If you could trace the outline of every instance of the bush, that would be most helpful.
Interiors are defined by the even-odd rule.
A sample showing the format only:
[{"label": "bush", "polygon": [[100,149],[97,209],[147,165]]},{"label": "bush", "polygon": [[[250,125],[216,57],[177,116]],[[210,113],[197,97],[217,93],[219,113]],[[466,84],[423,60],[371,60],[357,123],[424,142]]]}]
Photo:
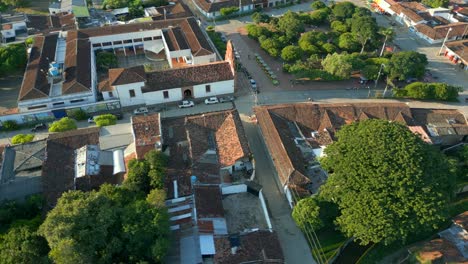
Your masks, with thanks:
[{"label": "bush", "polygon": [[311,4],[311,8],[315,10],[324,8],[327,6],[321,1],[315,1]]},{"label": "bush", "polygon": [[104,71],[105,71],[111,68],[115,68],[118,66],[118,62],[117,58],[115,54],[110,52],[99,52],[96,57],[96,63],[99,70]]},{"label": "bush", "polygon": [[80,109],[76,109],[78,110],[74,110],[71,114],[70,112],[70,116],[76,120],[80,121],[85,120],[88,118],[88,115],[84,110]]},{"label": "bush", "polygon": [[61,132],[77,129],[76,121],[68,117],[64,117],[58,121],[53,122],[49,128],[49,132]]},{"label": "bush", "polygon": [[112,125],[115,125],[117,121],[117,117],[115,115],[109,114],[105,114],[94,117],[94,120],[97,126],[100,127]]},{"label": "bush", "polygon": [[16,134],[12,139],[12,143],[15,144],[24,144],[30,142],[34,139],[34,135],[32,134]]},{"label": "bush", "polygon": [[461,90],[461,87],[452,86],[445,83],[431,83],[416,82],[409,84],[402,89],[394,90],[394,97],[406,97],[416,99],[433,99],[445,101],[457,101],[458,94]]},{"label": "bush", "polygon": [[221,8],[220,11],[221,15],[224,16],[228,16],[239,11],[239,7],[232,6],[232,7]]},{"label": "bush", "polygon": [[19,129],[19,126],[16,121],[12,120],[8,120],[4,122],[3,123],[3,129],[8,131],[17,130]]}]

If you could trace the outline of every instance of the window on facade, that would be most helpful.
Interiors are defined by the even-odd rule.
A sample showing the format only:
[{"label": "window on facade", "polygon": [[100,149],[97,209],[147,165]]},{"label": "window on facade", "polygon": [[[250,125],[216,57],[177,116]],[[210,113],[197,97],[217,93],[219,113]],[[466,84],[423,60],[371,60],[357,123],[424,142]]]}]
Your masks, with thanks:
[{"label": "window on facade", "polygon": [[115,46],[116,45],[122,44],[122,41],[115,41],[113,42]]},{"label": "window on facade", "polygon": [[71,100],[70,103],[74,103],[86,101],[83,99],[77,99],[75,100]]},{"label": "window on facade", "polygon": [[56,103],[53,103],[53,106],[62,105],[64,105],[64,102],[60,102]]},{"label": "window on facade", "polygon": [[113,92],[109,92],[109,97],[113,97]]},{"label": "window on facade", "polygon": [[129,89],[129,94],[131,98],[135,97],[136,96],[135,91],[136,90],[131,89],[130,91]]},{"label": "window on facade", "polygon": [[100,43],[97,43],[93,44],[93,47],[101,47],[101,44]]},{"label": "window on facade", "polygon": [[206,85],[206,87],[205,85],[206,93],[210,93],[211,91],[211,86],[210,85]]},{"label": "window on facade", "polygon": [[151,37],[147,37],[142,40],[146,41],[150,41],[153,39]]},{"label": "window on facade", "polygon": [[132,43],[132,40],[124,40],[123,43]]},{"label": "window on facade", "polygon": [[169,92],[167,91],[163,91],[163,96],[165,99],[169,98]]},{"label": "window on facade", "polygon": [[113,44],[110,42],[105,42],[101,44],[103,45],[101,46],[109,46]]},{"label": "window on facade", "polygon": [[36,105],[38,106],[34,106],[28,107],[28,110],[32,110],[36,109],[45,108],[48,106],[46,105]]},{"label": "window on facade", "polygon": [[133,40],[135,41],[133,42],[142,42],[142,38],[137,38]]},{"label": "window on facade", "polygon": [[162,39],[162,36],[154,36],[153,39],[154,40]]}]

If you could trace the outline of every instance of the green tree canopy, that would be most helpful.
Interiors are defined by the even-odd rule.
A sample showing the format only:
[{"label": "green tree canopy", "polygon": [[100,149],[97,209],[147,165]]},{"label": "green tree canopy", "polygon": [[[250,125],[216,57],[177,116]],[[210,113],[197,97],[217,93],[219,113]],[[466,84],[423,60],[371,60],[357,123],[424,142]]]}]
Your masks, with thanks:
[{"label": "green tree canopy", "polygon": [[259,23],[267,23],[271,20],[270,19],[269,15],[261,12],[257,12],[253,13],[251,17],[252,17],[253,22],[258,24]]},{"label": "green tree canopy", "polygon": [[363,61],[357,56],[353,54],[348,54],[344,52],[340,54],[337,53],[329,54],[322,62],[323,69],[327,72],[336,76],[342,79],[346,79],[350,78],[351,73],[353,69],[360,69],[363,65]]},{"label": "green tree canopy", "polygon": [[360,44],[355,35],[351,33],[344,33],[342,34],[341,34],[338,41],[338,45],[340,48],[350,52],[358,51],[359,49]]},{"label": "green tree canopy", "polygon": [[96,58],[96,62],[98,69],[99,70],[103,71],[107,71],[108,69],[117,67],[118,66],[118,62],[117,57],[114,53],[110,52],[98,52]]},{"label": "green tree canopy", "polygon": [[1,263],[8,264],[15,264],[19,263],[30,264],[43,264],[50,263],[47,254],[49,252],[49,248],[45,239],[36,233],[37,226],[22,225],[10,228],[8,232],[0,235],[0,257]]},{"label": "green tree canopy", "polygon": [[378,26],[374,18],[370,16],[358,16],[352,18],[351,32],[356,35],[356,39],[361,43],[361,53],[363,52],[367,43],[376,39],[378,30]]},{"label": "green tree canopy", "polygon": [[313,2],[312,1],[311,8],[315,10],[325,8],[326,6],[322,1],[318,0]]},{"label": "green tree canopy", "polygon": [[426,67],[428,63],[426,55],[413,51],[403,51],[394,54],[391,58],[389,64],[386,69],[388,72],[391,79],[405,80],[409,78],[419,78],[423,76],[425,72]]},{"label": "green tree canopy", "polygon": [[278,29],[279,31],[284,33],[288,40],[296,40],[298,37],[300,33],[304,32],[304,25],[300,19],[299,15],[298,14],[294,12],[289,11],[279,18],[278,25]]},{"label": "green tree canopy", "polygon": [[305,230],[311,227],[314,229],[319,229],[325,225],[320,217],[320,209],[319,204],[316,198],[312,197],[307,197],[309,198],[302,199],[297,203],[292,212],[292,216],[298,226],[303,230]]},{"label": "green tree canopy", "polygon": [[353,17],[354,11],[356,7],[353,3],[349,2],[342,2],[335,4],[332,8],[332,13],[336,19],[344,21],[343,20]]},{"label": "green tree canopy", "polygon": [[335,31],[340,33],[344,33],[349,31],[349,29],[346,23],[344,23],[338,20],[331,22],[331,29]]},{"label": "green tree canopy", "polygon": [[26,45],[22,43],[20,44],[11,44],[7,46],[0,47],[0,75],[8,75],[8,74],[24,70],[27,63],[27,58]]},{"label": "green tree canopy", "polygon": [[421,138],[413,133],[405,126],[396,122],[389,122],[385,120],[370,119],[365,121],[356,122],[341,128],[337,133],[337,141],[332,144],[325,150],[326,156],[322,161],[322,166],[330,172],[327,182],[320,189],[320,195],[327,200],[335,202],[339,207],[341,215],[337,217],[336,222],[343,233],[350,237],[354,237],[363,244],[382,242],[386,244],[396,241],[405,241],[410,235],[423,231],[434,230],[446,219],[447,205],[450,198],[453,194],[454,176],[451,172],[446,157],[431,146],[423,142]]},{"label": "green tree canopy", "polygon": [[422,0],[422,2],[423,4],[433,8],[444,7],[448,7],[450,1],[448,0]]},{"label": "green tree canopy", "polygon": [[294,61],[299,60],[302,56],[302,51],[300,47],[292,45],[284,47],[281,53],[281,58],[286,61]]},{"label": "green tree canopy", "polygon": [[71,191],[64,193],[59,199],[56,207],[49,212],[39,231],[46,239],[51,249],[49,255],[55,263],[136,263],[141,262],[162,263],[169,245],[169,219],[165,208],[156,208],[144,200],[140,194],[126,188],[103,185],[100,190],[91,192]]},{"label": "green tree canopy", "polygon": [[324,23],[327,19],[330,13],[330,9],[328,8],[320,8],[322,9],[318,9],[311,12],[309,17],[310,21],[311,24],[316,25],[320,25]]},{"label": "green tree canopy", "polygon": [[52,123],[49,128],[49,132],[62,132],[70,130],[77,129],[76,121],[68,117],[64,117],[59,120]]},{"label": "green tree canopy", "polygon": [[309,31],[303,34],[302,34],[298,42],[300,48],[305,52],[309,54],[316,54],[321,52],[320,48],[319,47],[323,46],[327,41],[328,39],[326,34],[322,32],[318,31]]}]

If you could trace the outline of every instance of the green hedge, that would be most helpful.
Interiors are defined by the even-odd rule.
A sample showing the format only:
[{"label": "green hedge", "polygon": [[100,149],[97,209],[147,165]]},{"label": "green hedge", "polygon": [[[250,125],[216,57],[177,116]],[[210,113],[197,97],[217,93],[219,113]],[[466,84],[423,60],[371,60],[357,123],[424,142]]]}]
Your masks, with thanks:
[{"label": "green hedge", "polygon": [[12,139],[12,143],[15,144],[24,144],[30,142],[34,139],[34,135],[32,134],[16,134]]},{"label": "green hedge", "polygon": [[207,33],[210,38],[219,52],[222,57],[224,58],[226,51],[226,45],[221,38],[221,33],[213,31],[207,31]]},{"label": "green hedge", "polygon": [[117,121],[117,117],[115,115],[109,114],[104,114],[102,115],[96,116],[94,119],[95,122],[98,127],[113,125],[115,125]]},{"label": "green hedge", "polygon": [[70,130],[77,129],[76,121],[68,117],[64,117],[58,121],[53,122],[49,128],[49,132],[62,132]]},{"label": "green hedge", "polygon": [[4,121],[2,125],[3,129],[3,130],[10,131],[17,130],[21,127],[17,124],[17,122],[13,120],[7,120],[5,121]]},{"label": "green hedge", "polygon": [[415,82],[408,85],[401,89],[394,89],[394,96],[400,98],[423,99],[449,101],[457,101],[457,98],[460,91],[462,91],[461,87],[453,86],[449,85],[445,83],[431,83]]}]

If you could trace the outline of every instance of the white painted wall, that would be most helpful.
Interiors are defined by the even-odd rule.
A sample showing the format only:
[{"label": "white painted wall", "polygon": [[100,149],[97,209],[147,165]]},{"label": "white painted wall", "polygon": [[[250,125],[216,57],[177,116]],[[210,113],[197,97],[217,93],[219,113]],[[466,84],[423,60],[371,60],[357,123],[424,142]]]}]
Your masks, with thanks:
[{"label": "white painted wall", "polygon": [[242,193],[247,192],[247,185],[243,184],[235,184],[237,185],[223,186],[221,190],[222,191],[222,195],[233,194]]},{"label": "white painted wall", "polygon": [[[198,98],[207,97],[225,94],[234,93],[234,80],[226,80],[228,81],[224,81],[193,86],[193,94],[194,98]],[[206,91],[206,85],[210,85],[211,86],[211,90],[208,94]]]},{"label": "white painted wall", "polygon": [[[143,94],[144,101],[147,105],[151,105],[164,103],[168,103],[182,100],[182,92],[181,88],[175,88],[173,89],[163,90],[161,91],[147,92]],[[164,98],[163,94],[164,90],[169,92],[169,96],[168,98]]]},{"label": "white painted wall", "polygon": [[193,64],[206,64],[211,62],[215,62],[216,60],[216,55],[217,54],[213,53],[209,55],[193,57],[192,60],[193,60]]},{"label": "white painted wall", "polygon": [[113,93],[113,97],[110,96],[110,92],[102,92],[103,98],[106,102],[106,100],[111,100],[118,99],[117,92],[115,91],[111,92]]},{"label": "white painted wall", "polygon": [[[145,100],[141,90],[142,89],[140,88],[144,86],[144,82],[137,82],[139,83],[134,83],[114,86],[115,92],[114,91],[116,97],[117,96],[120,100],[122,108],[123,107],[141,104],[145,104]],[[129,91],[133,89],[135,92],[135,97],[130,97],[130,95]]]},{"label": "white painted wall", "polygon": [[265,200],[263,194],[262,190],[260,190],[259,195],[259,197],[264,214],[265,218],[266,221],[269,229],[272,229],[272,226],[271,221],[269,216],[268,211]]},{"label": "white painted wall", "polygon": [[[40,110],[51,109],[55,109],[62,108],[68,106],[77,106],[92,103],[97,101],[93,92],[88,92],[86,93],[78,93],[74,94],[55,97],[52,97],[37,99],[21,101],[18,102],[18,108],[21,113],[26,112],[34,112]],[[28,107],[38,106],[41,105],[46,105],[45,108],[38,109],[28,110]],[[84,101],[72,103],[70,101],[79,99],[83,99]],[[55,106],[53,104],[60,102],[64,102],[64,104]]]}]

